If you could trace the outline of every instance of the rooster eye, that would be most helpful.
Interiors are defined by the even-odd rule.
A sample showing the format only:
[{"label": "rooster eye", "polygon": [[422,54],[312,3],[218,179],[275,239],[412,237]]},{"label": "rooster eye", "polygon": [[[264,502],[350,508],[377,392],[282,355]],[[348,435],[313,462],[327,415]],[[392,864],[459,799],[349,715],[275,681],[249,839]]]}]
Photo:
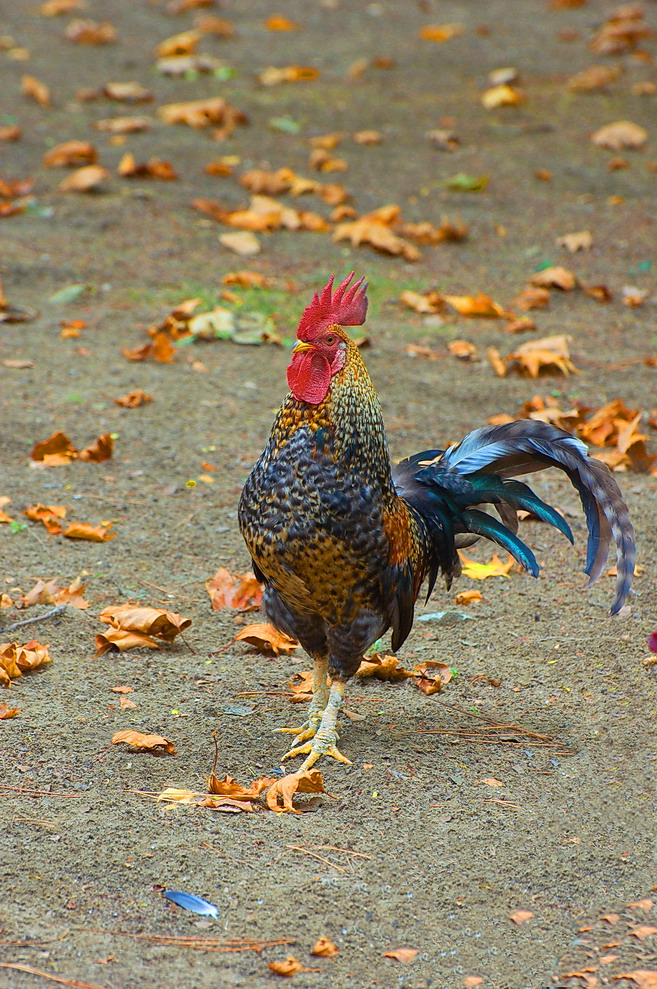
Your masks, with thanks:
[{"label": "rooster eye", "polygon": [[326,344],[331,345],[335,342],[335,336],[331,334],[327,334],[329,335],[326,335],[325,340]]}]

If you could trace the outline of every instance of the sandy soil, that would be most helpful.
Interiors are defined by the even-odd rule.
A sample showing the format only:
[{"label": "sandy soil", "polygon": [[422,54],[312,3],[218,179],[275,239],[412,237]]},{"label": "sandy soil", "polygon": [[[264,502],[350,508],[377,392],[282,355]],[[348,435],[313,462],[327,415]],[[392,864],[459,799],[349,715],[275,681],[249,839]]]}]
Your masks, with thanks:
[{"label": "sandy soil", "polygon": [[[327,234],[281,232],[262,236],[263,253],[248,266],[274,279],[274,289],[248,292],[246,308],[269,313],[288,339],[312,290],[353,267],[371,283],[368,364],[384,405],[393,457],[452,442],[499,412],[513,413],[536,392],[596,406],[617,397],[646,412],[657,405],[657,371],[637,360],[655,352],[655,248],[654,95],[636,95],[631,86],[650,77],[652,55],[593,56],[586,43],[614,5],[603,1],[554,10],[540,0],[522,3],[281,3],[302,29],[276,34],[264,28],[271,4],[225,0],[216,12],[236,25],[232,41],[206,36],[199,47],[235,70],[231,77],[168,78],[154,71],[153,47],[163,39],[192,26],[198,10],[172,15],[164,3],[89,2],[86,16],[111,18],[119,41],[100,47],[73,44],[62,37],[71,16],[43,18],[36,4],[3,4],[0,33],[15,38],[0,54],[1,125],[19,122],[22,139],[0,145],[0,179],[35,179],[32,207],[1,221],[0,271],[10,304],[39,310],[33,322],[0,326],[0,360],[30,360],[31,368],[0,367],[3,494],[14,519],[30,503],[67,504],[78,521],[114,520],[117,539],[100,544],[49,537],[40,525],[0,526],[3,590],[83,575],[91,606],[3,636],[49,642],[53,663],[19,681],[6,698],[22,710],[1,725],[2,821],[0,960],[106,988],[268,986],[277,980],[266,963],[292,954],[314,971],[295,976],[295,985],[526,989],[607,984],[622,972],[657,968],[655,935],[630,935],[656,915],[644,901],[655,887],[655,668],[643,666],[656,609],[655,476],[619,474],[637,529],[641,567],[630,616],[608,618],[614,580],[581,590],[585,529],[576,494],[559,476],[539,478],[535,490],[566,512],[577,537],[574,552],[557,533],[529,524],[529,539],[545,569],[537,583],[520,574],[436,592],[422,613],[454,608],[455,591],[479,587],[485,599],[469,608],[470,621],[418,623],[401,656],[406,666],[436,658],[459,671],[440,696],[426,697],[412,685],[357,680],[348,694],[357,720],[345,729],[342,746],[354,765],[322,767],[329,796],[300,817],[263,812],[234,815],[160,804],[133,791],[159,791],[168,785],[201,789],[212,764],[212,732],[218,731],[219,770],[244,782],[279,771],[284,740],[272,730],[299,718],[286,693],[291,675],[308,666],[302,657],[266,658],[238,644],[219,654],[245,618],[211,610],[203,583],[220,565],[242,573],[250,564],[235,522],[238,493],[284,394],[289,349],[198,343],[182,350],[173,364],[127,362],[120,350],[148,340],[143,330],[191,295],[217,300],[225,273],[246,265],[218,243],[223,228],[190,208],[193,197],[217,198],[232,208],[248,200],[236,177],[249,167],[289,167],[307,176],[308,138],[339,129],[348,171],[319,178],[343,183],[360,213],[394,201],[408,220],[458,219],[470,227],[467,241],[424,248],[417,264],[334,243]],[[607,284],[615,299],[603,306],[581,292],[557,293],[536,317],[539,334],[570,333],[577,377],[496,378],[486,360],[465,364],[447,355],[446,342],[459,336],[506,353],[525,337],[506,336],[497,320],[424,320],[396,304],[401,289],[433,287],[450,294],[485,292],[507,304],[538,266],[550,261],[571,267],[585,284]],[[97,118],[154,112],[158,105],[222,94],[251,120],[222,143],[206,132],[161,123],[119,145],[92,127]],[[128,600],[170,609],[193,619],[188,633],[171,646],[92,658],[101,609]],[[72,137],[92,141],[111,176],[103,192],[87,195],[57,191],[65,172],[41,165],[48,148]],[[107,431],[116,435],[113,460],[34,470],[29,451],[58,428],[81,447]],[[295,940],[262,952],[214,953],[152,944],[137,933]],[[590,131],[620,118],[648,127],[652,140],[643,151],[620,152],[629,167],[608,171],[611,153],[590,144]],[[489,112],[479,103],[489,70],[515,65],[528,101]],[[134,107],[76,99],[77,91],[129,79],[149,87],[157,102]],[[124,151],[169,160],[181,177],[173,182],[120,179],[115,170]],[[177,755],[163,758],[109,746],[113,733],[126,727],[163,734],[176,743]],[[626,70],[605,92],[568,93],[564,80],[595,61]],[[203,895],[219,906],[219,920],[208,921],[165,902],[154,883]],[[255,78],[267,65],[318,67],[318,81],[265,88]],[[550,738],[544,746],[517,732],[487,745],[478,713]],[[594,249],[572,256],[555,246],[555,237],[586,228],[593,233]],[[462,22],[465,33],[441,45],[418,39],[420,26]],[[19,92],[24,72],[50,85],[54,106],[43,108]],[[482,193],[446,192],[444,180],[459,172],[491,177]],[[424,133],[437,126],[454,130],[461,143],[452,153],[434,150]],[[0,967],[0,986],[50,985],[45,976]],[[111,400],[139,386],[155,399],[137,410],[118,408]],[[206,175],[207,162],[225,154],[240,156],[232,178]],[[74,302],[53,305],[52,293],[75,282],[89,286]],[[340,948],[333,959],[311,958],[309,950],[321,935]],[[627,283],[653,294],[637,309],[621,304]],[[360,146],[347,136],[367,128],[383,132],[380,146]],[[2,609],[2,627],[50,610],[44,604],[24,613]],[[432,345],[439,360],[409,359],[408,343]],[[77,339],[60,339],[61,320],[88,323]],[[298,134],[272,129],[267,122],[284,116],[299,123]],[[402,946],[419,950],[409,965],[383,955]],[[120,708],[116,685],[131,685],[134,709]],[[206,460],[216,465],[211,484],[198,480]],[[328,217],[330,209],[311,196],[302,203]],[[355,80],[346,75],[360,57],[369,61]],[[534,915],[519,926],[508,919],[518,909]]]}]

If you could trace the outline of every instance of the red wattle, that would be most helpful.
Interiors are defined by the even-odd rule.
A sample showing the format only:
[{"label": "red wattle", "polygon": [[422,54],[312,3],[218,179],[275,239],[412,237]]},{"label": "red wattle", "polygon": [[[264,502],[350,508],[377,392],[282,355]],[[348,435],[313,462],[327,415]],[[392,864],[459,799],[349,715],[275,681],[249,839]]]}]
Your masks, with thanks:
[{"label": "red wattle", "polygon": [[316,350],[306,350],[293,355],[292,360],[287,370],[287,378],[289,387],[296,399],[314,405],[319,405],[327,395],[331,380],[331,367],[327,359]]}]

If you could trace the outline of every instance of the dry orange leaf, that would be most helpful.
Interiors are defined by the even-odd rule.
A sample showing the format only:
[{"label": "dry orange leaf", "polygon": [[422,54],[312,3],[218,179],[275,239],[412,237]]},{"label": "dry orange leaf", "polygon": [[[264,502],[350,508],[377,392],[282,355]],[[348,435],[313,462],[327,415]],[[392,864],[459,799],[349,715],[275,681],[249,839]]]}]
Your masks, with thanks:
[{"label": "dry orange leaf", "polygon": [[466,590],[458,593],[455,598],[455,605],[467,606],[477,601],[483,600],[481,592],[474,590]]},{"label": "dry orange leaf", "polygon": [[18,141],[22,135],[22,128],[18,125],[0,125],[0,141],[11,142]]},{"label": "dry orange leaf", "polygon": [[156,46],[155,53],[158,58],[165,58],[191,54],[195,52],[198,45],[203,36],[202,30],[194,29],[190,29],[171,36],[165,39]]},{"label": "dry orange leaf", "polygon": [[258,77],[259,82],[265,86],[271,86],[283,83],[293,83],[311,81],[316,80],[319,76],[319,69],[307,66],[293,66],[275,67],[267,67]]},{"label": "dry orange leaf", "polygon": [[272,625],[268,623],[255,623],[244,627],[235,637],[234,641],[244,641],[254,646],[261,652],[277,656],[281,654],[287,655],[292,653],[299,647],[299,643],[278,630]]},{"label": "dry orange leaf", "polygon": [[110,175],[109,171],[101,165],[95,164],[90,164],[77,169],[68,176],[60,183],[58,188],[62,191],[79,192],[91,192],[98,189],[109,179]]},{"label": "dry orange leaf", "polygon": [[511,301],[510,305],[512,309],[519,309],[526,311],[543,308],[549,304],[550,298],[550,293],[548,288],[533,286],[529,286],[524,289]]},{"label": "dry orange leaf", "polygon": [[155,734],[146,734],[133,730],[124,730],[115,733],[112,739],[112,744],[126,744],[135,749],[141,751],[147,751],[162,754],[163,751],[170,755],[174,755],[176,751],[174,744],[165,737]]},{"label": "dry orange leaf", "polygon": [[293,803],[294,796],[298,793],[325,793],[322,775],[320,771],[312,769],[307,771],[289,774],[275,781],[266,792],[266,801],[269,809],[278,812],[284,812],[301,813],[302,811],[295,807]]},{"label": "dry orange leaf", "polygon": [[476,989],[476,987],[483,985],[484,981],[483,977],[477,976],[466,976],[463,980],[464,989]]},{"label": "dry orange leaf", "polygon": [[637,940],[642,941],[649,937],[657,934],[657,927],[649,925],[640,925],[629,932],[630,936],[635,937]]},{"label": "dry orange leaf", "polygon": [[635,149],[642,148],[648,140],[648,133],[646,129],[630,121],[622,120],[604,126],[596,131],[591,136],[591,140],[595,145],[616,151],[623,149]]},{"label": "dry orange leaf", "polygon": [[85,164],[94,164],[97,160],[98,155],[95,146],[88,141],[76,140],[70,140],[56,145],[43,155],[43,165],[47,167],[60,167],[79,166]]},{"label": "dry orange leaf", "polygon": [[229,250],[241,257],[248,258],[253,257],[262,252],[262,248],[258,239],[252,231],[244,230],[233,232],[220,234],[218,238],[221,244]]},{"label": "dry orange leaf", "polygon": [[118,629],[148,635],[171,643],[176,636],[187,629],[191,625],[192,620],[175,613],[162,609],[146,606],[125,604],[110,606],[104,609],[99,616],[100,620]]},{"label": "dry orange leaf", "polygon": [[246,117],[221,97],[209,97],[209,98],[163,105],[157,109],[158,116],[168,125],[183,124],[196,129],[201,129],[216,125],[220,125],[225,128],[228,134],[237,124],[246,124]]},{"label": "dry orange leaf", "polygon": [[38,504],[28,506],[22,513],[28,518],[34,521],[38,521],[42,523],[50,534],[59,534],[62,530],[61,520],[65,518],[67,513],[67,507],[54,505],[48,506]]},{"label": "dry orange leaf", "polygon": [[94,124],[94,128],[100,131],[119,135],[124,134],[141,132],[150,129],[153,125],[152,119],[147,117],[137,117],[124,116],[96,120]]},{"label": "dry orange leaf", "polygon": [[122,651],[137,648],[159,648],[159,642],[147,635],[122,630],[118,628],[111,628],[95,636],[96,653],[93,658],[98,658],[111,649]]},{"label": "dry orange leaf", "polygon": [[403,947],[397,949],[384,952],[383,957],[391,958],[405,964],[411,963],[419,953],[419,949]]},{"label": "dry orange leaf", "polygon": [[507,367],[496,347],[490,346],[486,348],[486,355],[495,373],[500,377],[505,377],[507,374]]},{"label": "dry orange leaf", "polygon": [[428,290],[422,293],[412,290],[405,290],[400,293],[399,301],[407,307],[420,314],[435,314],[445,310],[445,306],[444,298],[436,290]]},{"label": "dry orange leaf", "polygon": [[354,141],[359,144],[367,146],[377,145],[381,143],[383,139],[383,135],[380,131],[369,129],[354,132],[352,136]]},{"label": "dry orange leaf", "polygon": [[570,359],[569,344],[572,338],[566,335],[557,335],[526,342],[504,358],[507,364],[515,361],[520,371],[525,372],[532,378],[537,378],[542,369],[550,369],[553,374],[555,369],[566,376],[579,373]]},{"label": "dry orange leaf", "polygon": [[226,273],[222,279],[223,284],[244,287],[265,287],[267,283],[266,277],[258,272],[247,270],[243,270]]},{"label": "dry orange leaf", "polygon": [[573,272],[562,266],[550,266],[539,271],[532,275],[529,281],[531,285],[548,288],[558,288],[562,290],[567,291],[574,289],[577,284],[577,279]]},{"label": "dry orange leaf", "polygon": [[87,19],[73,19],[66,28],[65,37],[69,40],[79,44],[102,45],[117,41],[117,32],[113,25],[107,21],[98,22]]},{"label": "dry orange leaf", "polygon": [[615,981],[622,979],[631,979],[639,989],[657,989],[657,970],[646,970],[643,969],[630,972],[621,973],[613,977]]},{"label": "dry orange leaf", "polygon": [[87,447],[83,448],[78,454],[78,458],[83,461],[99,463],[103,462],[111,458],[113,453],[113,437],[109,434],[103,434]]},{"label": "dry orange leaf", "polygon": [[21,708],[10,708],[6,703],[0,703],[0,720],[6,720],[14,718],[20,713]]},{"label": "dry orange leaf", "polygon": [[34,669],[51,662],[49,654],[49,645],[43,645],[36,640],[31,640],[22,646],[17,643],[0,643],[0,684],[9,687],[11,679],[17,678],[27,671]]},{"label": "dry orange leaf", "polygon": [[437,43],[442,43],[464,33],[465,28],[464,24],[456,22],[440,25],[426,25],[419,29],[419,35],[421,39]]},{"label": "dry orange leaf", "polygon": [[324,936],[321,936],[310,951],[311,955],[319,957],[333,957],[339,953],[339,949],[334,943]]},{"label": "dry orange leaf", "polygon": [[289,685],[292,692],[292,696],[289,700],[293,703],[304,703],[308,702],[312,699],[312,695],[314,681],[312,671],[305,670],[295,673],[292,680]]},{"label": "dry orange leaf", "polygon": [[483,580],[489,577],[501,576],[508,577],[515,563],[513,557],[507,553],[507,561],[503,563],[496,550],[488,563],[481,563],[473,559],[467,557],[460,549],[458,553],[462,566],[462,574],[470,579]]},{"label": "dry orange leaf", "polygon": [[39,9],[39,13],[43,16],[48,17],[54,17],[62,14],[69,13],[74,10],[86,8],[86,0],[46,0],[46,2],[42,3]]},{"label": "dry orange leaf", "polygon": [[63,531],[62,535],[66,538],[83,540],[95,542],[102,542],[109,541],[114,538],[117,534],[109,531],[114,522],[101,523],[95,526],[88,523],[73,522]]},{"label": "dry orange leaf", "polygon": [[275,32],[284,32],[296,30],[300,28],[298,22],[292,20],[282,15],[273,15],[268,18],[265,25],[268,30]]},{"label": "dry orange leaf", "polygon": [[224,568],[219,568],[214,576],[205,582],[205,585],[211,600],[213,610],[218,610],[225,607],[246,610],[253,610],[259,608],[262,601],[262,588],[253,573],[248,572],[241,575],[234,575]]},{"label": "dry orange leaf", "polygon": [[478,348],[472,342],[461,339],[456,339],[448,343],[448,350],[451,355],[463,361],[472,361],[476,359],[478,354]]},{"label": "dry orange leaf", "polygon": [[594,242],[590,231],[584,230],[566,234],[556,239],[557,246],[562,247],[573,253],[582,250],[589,250]]},{"label": "dry orange leaf", "polygon": [[382,253],[401,257],[410,262],[418,261],[421,255],[417,248],[406,240],[395,233],[392,228],[399,218],[400,214],[400,208],[394,204],[390,204],[366,214],[355,220],[338,224],[333,234],[333,241],[338,242],[344,240],[350,241],[353,246],[368,245]]},{"label": "dry orange leaf", "polygon": [[153,401],[153,398],[140,388],[137,388],[130,392],[113,400],[114,404],[126,408],[136,408]]},{"label": "dry orange leaf", "polygon": [[505,316],[505,311],[503,307],[495,302],[486,295],[481,292],[474,296],[444,296],[445,301],[461,315],[469,317],[488,318],[499,318]]},{"label": "dry orange leaf", "polygon": [[620,66],[606,66],[594,64],[577,73],[569,79],[566,84],[568,90],[576,92],[591,92],[605,89],[619,78],[623,70]]},{"label": "dry orange leaf", "polygon": [[488,89],[481,95],[481,102],[485,109],[494,109],[503,106],[511,106],[518,105],[526,100],[523,90],[508,84],[501,84]]},{"label": "dry orange leaf", "polygon": [[382,655],[377,653],[364,657],[356,673],[356,675],[362,678],[368,678],[370,677],[382,680],[394,681],[411,677],[413,674],[401,666],[394,655]]},{"label": "dry orange leaf", "polygon": [[134,80],[126,82],[108,82],[103,87],[103,94],[108,98],[118,102],[133,104],[145,102],[151,102],[154,98],[153,93]]},{"label": "dry orange leaf", "polygon": [[128,152],[120,159],[117,171],[122,178],[153,178],[168,181],[177,180],[179,176],[169,161],[153,158],[144,163],[138,164],[132,153]]},{"label": "dry orange leaf", "polygon": [[297,959],[292,955],[281,961],[268,962],[268,967],[277,975],[285,977],[291,977],[299,973],[306,972],[317,972],[322,971],[319,969],[306,967]]},{"label": "dry orange leaf", "polygon": [[276,780],[270,778],[260,777],[247,787],[243,787],[233,778],[227,775],[221,781],[213,773],[207,780],[208,794],[228,797],[235,801],[254,801]]},{"label": "dry orange leaf", "polygon": [[84,597],[85,586],[82,582],[82,577],[78,577],[67,586],[61,586],[57,584],[55,579],[44,581],[39,579],[31,590],[26,593],[22,598],[17,601],[23,609],[37,604],[66,604],[83,611],[89,607],[89,603]]},{"label": "dry orange leaf", "polygon": [[66,463],[77,458],[78,452],[69,439],[62,431],[58,431],[46,440],[36,443],[31,453],[31,457],[34,461],[50,463],[54,462],[52,458],[59,457],[58,463]]},{"label": "dry orange leaf", "polygon": [[526,922],[534,916],[532,911],[519,909],[508,915],[509,919],[518,926]]},{"label": "dry orange leaf", "polygon": [[412,674],[416,679],[416,685],[422,692],[429,696],[442,691],[443,687],[453,678],[453,673],[450,667],[446,664],[434,661],[428,661],[419,664],[413,668]]},{"label": "dry orange leaf", "polygon": [[26,74],[21,77],[21,89],[23,94],[33,100],[42,107],[47,108],[52,106],[51,96],[49,87],[32,75]]}]

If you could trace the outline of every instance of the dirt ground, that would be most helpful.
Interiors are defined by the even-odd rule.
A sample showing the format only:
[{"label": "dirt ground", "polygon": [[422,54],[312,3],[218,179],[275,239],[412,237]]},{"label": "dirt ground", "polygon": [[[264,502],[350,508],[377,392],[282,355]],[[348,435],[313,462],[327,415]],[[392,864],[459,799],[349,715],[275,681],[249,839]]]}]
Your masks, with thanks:
[{"label": "dirt ground", "polygon": [[[0,960],[47,974],[0,967],[0,987],[47,986],[47,975],[108,988],[269,986],[278,980],[266,963],[293,955],[312,971],[294,976],[295,986],[536,989],[606,986],[623,973],[657,969],[657,936],[642,929],[655,924],[655,668],[644,665],[656,612],[655,476],[618,473],[636,527],[641,567],[629,616],[609,618],[613,578],[582,590],[585,527],[576,494],[562,478],[544,474],[534,488],[566,513],[577,537],[574,551],[555,531],[528,522],[525,532],[544,569],[538,582],[520,574],[438,590],[419,614],[454,608],[455,592],[477,587],[484,595],[463,620],[418,622],[400,657],[406,666],[436,658],[458,670],[441,695],[426,697],[411,683],[353,682],[348,704],[365,719],[346,724],[341,747],[354,764],[322,766],[328,792],[308,814],[226,814],[159,803],[137,792],[176,786],[203,790],[218,731],[219,769],[243,782],[278,772],[286,740],[272,729],[300,719],[287,694],[292,674],[309,666],[301,655],[269,659],[238,643],[219,654],[247,618],[212,609],[203,584],[221,565],[241,574],[250,565],[235,519],[238,494],[284,394],[289,346],[248,347],[224,341],[182,347],[173,364],[126,361],[120,349],[139,346],[176,303],[194,296],[218,302],[225,273],[248,266],[274,280],[272,290],[235,290],[248,310],[270,314],[288,345],[302,308],[332,272],[365,274],[371,284],[366,359],[383,404],[393,458],[452,442],[499,412],[514,413],[536,393],[597,406],[617,397],[647,412],[657,406],[657,370],[640,359],[657,351],[655,272],[655,96],[632,88],[654,76],[654,38],[613,57],[592,54],[587,43],[615,5],[602,0],[571,7],[538,0],[404,3],[223,1],[218,9],[173,12],[165,3],[89,0],[84,16],[111,19],[119,39],[99,47],[64,40],[71,15],[43,18],[38,3],[2,3],[0,67],[0,126],[20,124],[20,140],[0,143],[0,179],[34,179],[33,201],[26,211],[0,220],[0,272],[9,304],[39,310],[35,321],[0,325],[0,361],[32,361],[31,367],[0,366],[2,422],[0,491],[14,520],[29,503],[66,504],[77,522],[113,521],[117,538],[100,544],[51,536],[38,524],[0,526],[3,592],[28,591],[37,578],[83,579],[91,605],[3,635],[2,628],[51,609],[1,610],[0,639],[49,643],[53,663],[22,678],[3,699],[22,708],[17,719],[1,721]],[[250,167],[308,169],[309,138],[335,130],[346,137],[332,153],[348,161],[348,171],[317,177],[345,185],[359,213],[397,202],[406,220],[459,220],[470,227],[466,241],[422,248],[418,263],[332,242],[330,234],[290,231],[261,235],[262,254],[247,263],[219,244],[220,225],[190,208],[195,197],[215,198],[234,209],[249,198],[235,179]],[[499,320],[422,318],[397,303],[402,288],[489,295],[508,305],[538,266],[564,263],[587,285],[608,285],[614,300],[602,305],[580,291],[552,293],[549,307],[534,313],[538,334],[569,333],[577,377],[496,378],[486,358],[467,364],[449,356],[445,343],[458,336],[507,353],[531,335],[508,336]],[[92,656],[102,608],[129,601],[169,608],[193,620],[187,634],[168,647]],[[193,24],[200,12],[232,20],[234,38],[203,37],[199,50],[223,60],[220,72],[172,78],[155,71],[154,45]],[[72,138],[92,141],[111,177],[97,194],[58,191],[65,171],[41,164],[49,147]],[[225,140],[156,118],[161,104],[222,95],[250,119]],[[112,460],[34,470],[30,449],[60,428],[81,448],[102,433],[116,434]],[[151,943],[146,933],[294,941],[257,952],[217,953]],[[608,169],[614,154],[589,142],[593,129],[624,118],[649,129],[646,148],[618,152],[628,166]],[[491,69],[516,67],[527,102],[487,111],[479,100]],[[78,91],[135,79],[152,91],[156,102],[135,106],[75,98]],[[109,745],[114,732],[128,727],[173,739],[177,754],[158,757]],[[177,181],[120,178],[115,171],[124,152],[171,161]],[[625,70],[605,91],[573,93],[564,81],[594,62]],[[166,903],[154,884],[205,896],[220,908],[215,921]],[[93,122],[126,114],[151,116],[153,128],[116,143]],[[315,66],[319,80],[265,87],[255,77],[268,66]],[[593,249],[573,255],[554,245],[557,236],[584,229],[593,234]],[[513,731],[489,744],[481,714],[547,737],[547,743]],[[45,108],[20,93],[25,72],[50,85],[53,105]],[[441,44],[419,39],[422,25],[458,22],[464,33]],[[483,192],[448,191],[444,181],[457,173],[490,176]],[[155,400],[137,409],[118,408],[111,400],[139,386]],[[424,135],[435,128],[451,129],[460,140],[454,151],[439,151]],[[205,174],[205,165],[225,154],[240,158],[229,178]],[[275,12],[299,22],[298,31],[268,32],[264,21]],[[334,958],[313,958],[309,951],[321,935],[340,948]],[[73,302],[51,302],[52,294],[73,283],[87,286]],[[639,308],[622,304],[626,284],[650,293]],[[349,136],[367,128],[382,132],[381,145],[360,145]],[[431,345],[438,360],[410,359],[407,344]],[[60,321],[86,321],[78,338],[62,339]],[[130,685],[135,708],[120,708],[116,685]],[[418,949],[408,965],[383,954],[400,948]],[[331,209],[314,196],[302,203],[328,217]],[[508,919],[518,909],[533,915],[520,925]]]}]

